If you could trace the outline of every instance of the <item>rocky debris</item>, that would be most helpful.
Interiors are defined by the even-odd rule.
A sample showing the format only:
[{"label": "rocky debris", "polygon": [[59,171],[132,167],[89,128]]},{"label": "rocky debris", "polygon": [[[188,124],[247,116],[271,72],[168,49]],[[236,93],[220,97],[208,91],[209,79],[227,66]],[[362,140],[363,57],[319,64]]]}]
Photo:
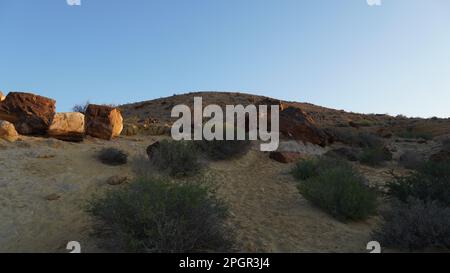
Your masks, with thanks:
[{"label": "rocky debris", "polygon": [[49,136],[57,139],[67,141],[80,142],[83,140],[85,133],[85,117],[82,113],[76,112],[71,113],[59,113],[55,114],[53,121],[48,131]]},{"label": "rocky debris", "polygon": [[4,101],[0,102],[0,119],[8,121],[14,124],[16,129],[20,134],[27,135],[45,135],[52,122],[55,112],[55,106],[56,102],[54,100],[44,97],[28,93],[14,92],[10,92]]},{"label": "rocky debris", "polygon": [[146,152],[148,156],[149,159],[152,160],[154,151],[160,146],[160,142],[158,142],[160,141],[156,142],[152,144],[147,147]]},{"label": "rocky debris", "polygon": [[318,128],[312,118],[302,110],[298,108],[293,107],[289,107],[280,112],[280,133],[289,138],[305,142],[309,142],[317,145],[324,146],[328,145],[328,139],[327,135],[323,130]]},{"label": "rocky debris", "polygon": [[87,108],[85,114],[86,134],[95,137],[107,140],[110,140],[120,135],[123,129],[123,118],[119,109],[108,106],[90,104]]},{"label": "rocky debris", "polygon": [[301,153],[291,152],[271,152],[269,156],[272,159],[278,162],[287,164],[295,162],[302,158],[302,154]]},{"label": "rocky debris", "polygon": [[116,175],[107,179],[107,184],[108,184],[112,186],[117,186],[122,184],[128,181],[128,177],[124,176],[120,176]]},{"label": "rocky debris", "polygon": [[7,121],[0,120],[0,138],[6,140],[10,142],[15,142],[19,137],[19,135],[16,130],[13,124]]},{"label": "rocky debris", "polygon": [[0,92],[0,102],[6,99],[6,98],[2,92],[1,90]]},{"label": "rocky debris", "polygon": [[55,201],[60,199],[62,197],[58,194],[54,193],[52,194],[51,194],[45,197],[46,200],[49,201]]},{"label": "rocky debris", "polygon": [[326,156],[337,158],[344,158],[350,161],[356,162],[357,161],[358,161],[359,150],[355,148],[342,147],[340,148],[332,149],[326,153]]}]

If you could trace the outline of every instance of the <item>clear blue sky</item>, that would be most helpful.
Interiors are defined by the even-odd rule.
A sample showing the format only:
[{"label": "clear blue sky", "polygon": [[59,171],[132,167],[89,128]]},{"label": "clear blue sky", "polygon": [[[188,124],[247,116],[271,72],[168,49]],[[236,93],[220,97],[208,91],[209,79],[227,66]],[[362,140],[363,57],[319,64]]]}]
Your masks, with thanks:
[{"label": "clear blue sky", "polygon": [[200,90],[239,91],[316,104],[355,112],[400,114],[427,117],[433,116],[450,117],[450,0],[382,0],[382,6],[372,7],[362,0],[83,0],[80,7],[67,6],[66,0],[0,0],[0,91],[32,91],[56,99],[58,111],[69,111],[73,105],[88,100],[97,103],[127,103]]}]

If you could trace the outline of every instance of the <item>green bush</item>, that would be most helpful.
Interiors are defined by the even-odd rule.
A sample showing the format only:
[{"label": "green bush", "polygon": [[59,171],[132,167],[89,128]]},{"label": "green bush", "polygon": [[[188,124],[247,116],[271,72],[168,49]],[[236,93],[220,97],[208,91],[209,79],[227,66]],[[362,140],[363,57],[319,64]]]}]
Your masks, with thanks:
[{"label": "green bush", "polygon": [[362,152],[359,157],[360,162],[366,165],[373,166],[378,166],[382,165],[385,161],[389,161],[392,160],[392,153],[388,150],[385,148],[381,146],[377,147],[370,147],[364,148]]},{"label": "green bush", "polygon": [[172,253],[199,252],[222,252],[232,250],[233,246],[232,231],[227,228],[224,222],[227,216],[227,208],[221,200],[216,199],[207,186],[197,182],[186,182],[182,183],[153,178],[135,180],[129,187],[120,191],[111,192],[104,197],[95,199],[91,204],[89,211],[98,221],[95,227],[95,234],[106,241],[105,245],[113,251],[121,252]]},{"label": "green bush", "polygon": [[317,175],[318,173],[318,165],[317,160],[304,160],[297,162],[292,171],[292,175],[296,178],[300,180],[305,180],[312,177]]},{"label": "green bush", "polygon": [[424,202],[424,201],[411,198],[406,203],[395,202],[390,210],[383,212],[384,223],[379,230],[375,231],[373,235],[374,239],[381,243],[385,247],[414,250],[422,250],[426,248],[434,248],[438,249],[445,248],[450,248],[450,209],[442,206],[436,202],[430,201]]},{"label": "green bush", "polygon": [[368,132],[362,132],[356,133],[358,132],[351,128],[334,128],[332,134],[335,138],[337,142],[338,141],[351,146],[356,146],[364,148],[371,147],[383,146],[384,142],[382,138],[372,133]]},{"label": "green bush", "polygon": [[424,201],[436,201],[442,204],[450,207],[450,160],[443,162],[433,162],[431,161],[426,163],[415,172],[408,176],[404,177],[395,177],[394,181],[387,184],[389,195],[398,199],[403,202],[407,202],[410,197]]},{"label": "green bush", "polygon": [[115,166],[119,165],[123,165],[127,163],[128,157],[128,155],[124,152],[118,149],[114,148],[106,148],[101,150],[98,154],[98,158],[103,164]]},{"label": "green bush", "polygon": [[201,164],[199,160],[199,153],[192,141],[175,141],[163,140],[155,149],[150,160],[153,166],[154,166],[159,170],[175,177],[182,177],[196,175],[201,169]]},{"label": "green bush", "polygon": [[215,129],[223,132],[223,138],[226,139],[226,133],[231,129],[234,134],[234,140],[213,140],[209,141],[207,140],[195,141],[197,148],[205,154],[209,158],[213,160],[227,160],[240,157],[246,154],[250,150],[251,146],[251,142],[246,134],[246,140],[237,140],[237,133],[238,129],[226,123],[225,123],[219,128],[215,128]]},{"label": "green bush", "polygon": [[411,139],[418,139],[431,140],[433,139],[433,135],[431,133],[427,132],[418,131],[412,128],[410,128],[406,130],[398,133],[397,136],[402,138]]},{"label": "green bush", "polygon": [[376,210],[376,193],[366,186],[364,178],[351,167],[347,162],[334,159],[327,159],[321,158],[315,160],[299,162],[296,166],[293,171],[294,176],[299,179],[298,189],[303,196],[317,206],[323,209],[335,217],[343,221],[352,220],[360,220],[365,219],[374,214]]},{"label": "green bush", "polygon": [[206,154],[210,159],[215,160],[226,160],[240,157],[246,154],[250,149],[252,143],[248,140],[213,140],[211,141],[203,140],[201,141],[195,141],[196,144],[200,151]]}]

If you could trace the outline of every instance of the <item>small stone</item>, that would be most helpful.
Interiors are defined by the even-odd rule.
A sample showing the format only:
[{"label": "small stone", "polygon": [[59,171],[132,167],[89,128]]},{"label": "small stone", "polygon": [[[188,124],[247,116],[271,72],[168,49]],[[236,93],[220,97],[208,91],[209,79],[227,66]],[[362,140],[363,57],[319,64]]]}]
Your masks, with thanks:
[{"label": "small stone", "polygon": [[109,178],[108,177],[107,183],[110,185],[115,186],[120,185],[124,183],[128,180],[128,177],[124,176],[120,176],[116,175]]},{"label": "small stone", "polygon": [[62,197],[58,194],[54,193],[52,194],[51,194],[45,197],[46,200],[49,201],[55,201],[60,199]]}]

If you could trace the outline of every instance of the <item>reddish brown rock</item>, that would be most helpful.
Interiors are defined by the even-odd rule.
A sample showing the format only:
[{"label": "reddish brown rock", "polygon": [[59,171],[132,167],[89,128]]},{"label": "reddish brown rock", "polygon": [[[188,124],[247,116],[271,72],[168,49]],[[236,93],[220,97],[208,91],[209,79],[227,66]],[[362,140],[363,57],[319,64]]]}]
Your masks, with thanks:
[{"label": "reddish brown rock", "polygon": [[123,118],[119,109],[108,106],[104,106],[91,104],[87,107],[85,115],[86,134],[95,137],[107,140],[110,140],[120,135],[123,129]]},{"label": "reddish brown rock", "polygon": [[1,90],[0,92],[0,102],[6,99],[6,98],[2,92]]},{"label": "reddish brown rock", "polygon": [[305,142],[309,142],[317,145],[324,146],[328,145],[328,136],[324,131],[317,127],[315,123],[311,117],[299,108],[289,107],[280,113],[280,133],[289,138]]},{"label": "reddish brown rock", "polygon": [[302,155],[300,153],[292,152],[271,152],[269,157],[274,160],[278,162],[287,164],[288,163],[292,163],[297,161],[302,158]]},{"label": "reddish brown rock", "polygon": [[71,113],[59,113],[55,114],[53,121],[48,131],[48,135],[54,138],[66,141],[80,142],[83,140],[85,133],[85,118],[83,114],[76,112]]},{"label": "reddish brown rock", "polygon": [[0,119],[8,121],[14,124],[16,129],[20,134],[27,135],[45,135],[52,122],[55,112],[55,106],[56,102],[54,100],[44,97],[28,93],[14,92],[10,92],[4,101],[0,102]]}]

